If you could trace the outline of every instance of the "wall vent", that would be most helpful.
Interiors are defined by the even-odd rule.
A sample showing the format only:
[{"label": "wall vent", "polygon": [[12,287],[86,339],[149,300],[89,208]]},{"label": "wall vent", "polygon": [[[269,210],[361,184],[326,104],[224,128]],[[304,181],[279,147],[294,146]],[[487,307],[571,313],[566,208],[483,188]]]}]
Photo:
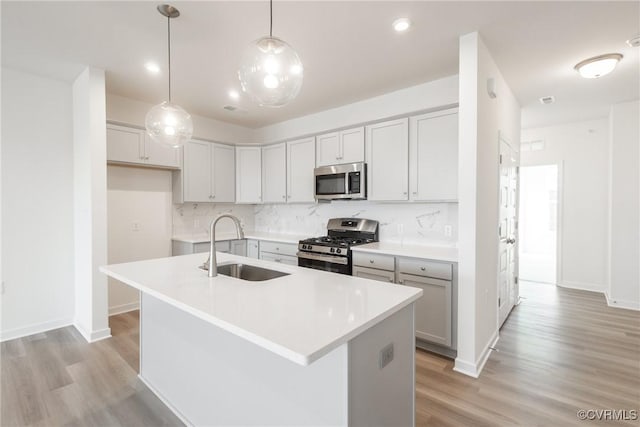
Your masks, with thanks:
[{"label": "wall vent", "polygon": [[243,113],[248,113],[248,111],[237,106],[231,105],[226,105],[222,108],[230,112]]}]

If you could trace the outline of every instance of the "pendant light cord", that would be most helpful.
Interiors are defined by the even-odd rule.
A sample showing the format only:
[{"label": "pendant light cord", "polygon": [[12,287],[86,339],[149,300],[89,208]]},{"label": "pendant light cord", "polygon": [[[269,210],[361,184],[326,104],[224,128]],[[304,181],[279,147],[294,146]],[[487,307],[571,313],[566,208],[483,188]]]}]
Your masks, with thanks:
[{"label": "pendant light cord", "polygon": [[270,38],[272,38],[273,18],[273,0],[270,0]]},{"label": "pendant light cord", "polygon": [[170,23],[171,17],[167,16],[168,32],[168,96],[169,102],[170,104],[172,100],[171,97],[171,42]]}]

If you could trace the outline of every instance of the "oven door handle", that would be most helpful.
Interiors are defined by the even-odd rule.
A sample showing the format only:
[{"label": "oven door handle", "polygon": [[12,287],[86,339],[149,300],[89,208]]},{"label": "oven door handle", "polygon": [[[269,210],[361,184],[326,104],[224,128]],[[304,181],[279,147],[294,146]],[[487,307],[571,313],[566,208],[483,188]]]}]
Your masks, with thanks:
[{"label": "oven door handle", "polygon": [[334,256],[330,255],[318,255],[306,252],[297,251],[297,257],[301,258],[314,260],[328,262],[336,263],[337,264],[348,265],[349,262],[347,257]]}]

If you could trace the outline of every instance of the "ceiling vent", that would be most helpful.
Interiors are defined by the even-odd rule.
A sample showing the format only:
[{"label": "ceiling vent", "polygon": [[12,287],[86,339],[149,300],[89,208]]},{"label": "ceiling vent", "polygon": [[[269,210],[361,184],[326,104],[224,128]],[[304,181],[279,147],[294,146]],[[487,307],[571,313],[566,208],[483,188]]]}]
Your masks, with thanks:
[{"label": "ceiling vent", "polygon": [[631,47],[639,47],[640,45],[640,35],[638,35],[626,41],[627,44]]},{"label": "ceiling vent", "polygon": [[555,97],[553,96],[547,96],[539,98],[539,100],[541,103],[542,104],[551,104],[555,102]]},{"label": "ceiling vent", "polygon": [[230,112],[243,113],[248,113],[248,111],[237,106],[231,105],[226,105],[222,108]]}]

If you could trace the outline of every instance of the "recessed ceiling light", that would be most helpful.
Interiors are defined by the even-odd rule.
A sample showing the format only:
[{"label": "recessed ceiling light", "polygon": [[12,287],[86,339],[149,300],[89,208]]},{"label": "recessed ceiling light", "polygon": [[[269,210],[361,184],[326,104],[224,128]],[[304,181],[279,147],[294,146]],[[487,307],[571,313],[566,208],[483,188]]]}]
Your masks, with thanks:
[{"label": "recessed ceiling light", "polygon": [[147,62],[145,65],[146,70],[150,73],[153,74],[159,74],[160,72],[160,68],[156,63],[152,62]]},{"label": "recessed ceiling light", "polygon": [[631,47],[640,47],[640,35],[638,35],[626,41],[627,44]]},{"label": "recessed ceiling light", "polygon": [[623,57],[623,54],[615,53],[598,56],[584,60],[579,63],[574,67],[580,74],[583,78],[598,78],[610,73],[614,70],[617,64]]},{"label": "recessed ceiling light", "polygon": [[239,99],[239,92],[235,90],[229,90],[228,95],[231,99],[235,99],[235,100]]},{"label": "recessed ceiling light", "polygon": [[407,18],[398,18],[400,19],[396,19],[393,23],[393,27],[396,32],[403,32],[407,31],[410,27],[411,25],[411,21]]}]

